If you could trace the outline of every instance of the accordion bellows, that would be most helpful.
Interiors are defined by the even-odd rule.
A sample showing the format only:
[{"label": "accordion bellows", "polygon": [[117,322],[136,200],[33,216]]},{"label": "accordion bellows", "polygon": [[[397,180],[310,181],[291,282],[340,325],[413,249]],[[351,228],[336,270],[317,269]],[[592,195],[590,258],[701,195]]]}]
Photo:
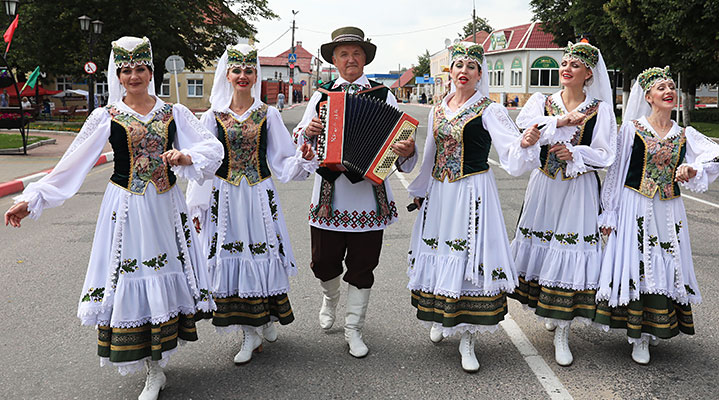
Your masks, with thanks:
[{"label": "accordion bellows", "polygon": [[359,175],[379,185],[389,176],[398,155],[391,150],[390,146],[398,141],[409,139],[416,131],[418,124],[417,120],[383,101],[368,96],[350,95],[343,92],[327,92],[328,100],[320,105],[319,115],[324,127],[323,132],[318,136],[317,153],[321,165],[335,171],[348,171]]}]

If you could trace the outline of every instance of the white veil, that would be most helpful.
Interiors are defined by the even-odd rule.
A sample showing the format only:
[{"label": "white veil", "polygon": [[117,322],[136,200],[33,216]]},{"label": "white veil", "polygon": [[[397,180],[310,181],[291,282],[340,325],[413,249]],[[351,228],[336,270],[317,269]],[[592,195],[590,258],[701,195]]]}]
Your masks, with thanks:
[{"label": "white veil", "polygon": [[632,86],[630,94],[627,103],[627,107],[623,117],[623,121],[632,121],[651,114],[651,107],[645,98],[645,93],[639,83],[639,79],[637,78]]},{"label": "white veil", "polygon": [[611,85],[606,66],[602,56],[601,51],[598,51],[598,61],[595,67],[591,68],[593,73],[591,84],[585,88],[585,94],[590,98],[595,98],[600,100],[613,107],[613,98]]},{"label": "white veil", "polygon": [[[232,66],[228,64],[228,52],[226,49],[218,62],[215,71],[212,90],[210,97],[211,109],[220,112],[224,112],[229,109],[234,91],[231,84],[227,79],[227,70]],[[257,79],[252,89],[252,95],[254,102],[250,109],[251,110],[261,106],[261,84],[262,78],[259,60],[259,55],[255,66]],[[236,49],[245,55],[256,48],[246,44],[238,44],[227,48]]]},{"label": "white veil", "polygon": [[[108,105],[122,100],[126,93],[125,89],[121,84],[117,72],[118,67],[115,63],[114,55],[114,51],[111,50],[107,71],[108,89]],[[124,36],[112,43],[112,47],[120,47],[130,51],[146,40],[149,41],[146,37],[140,38],[128,36]],[[148,88],[148,94],[154,97],[155,93],[154,67],[151,60],[149,66],[154,70]],[[143,62],[138,63],[123,63],[121,67],[129,66],[134,67],[141,64],[149,65]]]}]

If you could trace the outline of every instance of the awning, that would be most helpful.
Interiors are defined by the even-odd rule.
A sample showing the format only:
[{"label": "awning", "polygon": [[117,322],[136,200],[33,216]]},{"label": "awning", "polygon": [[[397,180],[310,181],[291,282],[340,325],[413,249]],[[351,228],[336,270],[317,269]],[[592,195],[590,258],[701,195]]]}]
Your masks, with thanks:
[{"label": "awning", "polygon": [[[20,97],[33,97],[36,93],[36,89],[28,86],[21,92]],[[50,95],[54,95],[61,92],[61,91],[52,90],[48,90],[41,86],[39,86],[38,92],[40,96]],[[14,86],[11,85],[3,89],[8,91],[8,95],[12,98],[18,97]],[[21,89],[26,82],[18,82],[18,89]]]}]

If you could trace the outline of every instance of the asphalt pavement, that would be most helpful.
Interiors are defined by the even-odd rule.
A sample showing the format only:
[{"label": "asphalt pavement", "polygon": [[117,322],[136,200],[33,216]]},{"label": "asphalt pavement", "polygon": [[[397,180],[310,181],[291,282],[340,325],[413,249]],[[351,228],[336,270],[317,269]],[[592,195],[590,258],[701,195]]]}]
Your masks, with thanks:
[{"label": "asphalt pavement", "polygon": [[[719,306],[719,272],[716,267],[719,252],[713,235],[719,222],[719,187],[716,183],[704,194],[686,193],[685,198],[695,265],[705,303],[694,308],[697,335],[679,336],[652,348],[652,362],[647,366],[636,365],[630,358],[631,347],[620,332],[605,333],[591,326],[573,326],[569,341],[576,361],[569,367],[556,366],[553,357],[552,335],[515,301],[510,299],[511,320],[496,333],[479,335],[476,352],[482,366],[476,375],[461,371],[457,336],[432,345],[428,331],[416,320],[407,287],[406,256],[415,213],[408,213],[404,207],[409,201],[404,187],[418,172],[419,166],[411,174],[394,174],[389,180],[399,205],[400,221],[385,230],[383,250],[363,334],[371,353],[363,360],[348,355],[340,322],[327,333],[318,327],[317,315],[321,302],[320,287],[309,269],[310,253],[307,213],[313,180],[277,185],[300,274],[291,279],[290,299],[297,319],[290,325],[279,327],[279,341],[270,343],[245,366],[235,366],[232,361],[241,344],[241,335],[219,335],[207,321],[198,324],[199,341],[182,346],[167,367],[168,384],[160,399],[215,399],[238,398],[265,399],[384,399],[431,398],[454,399],[541,399],[561,397],[615,399],[718,398],[719,364],[719,319],[710,311]],[[95,346],[97,335],[94,329],[81,326],[75,315],[103,192],[112,170],[111,163],[93,168],[77,195],[58,208],[45,210],[39,221],[25,221],[20,229],[0,228],[0,316],[0,399],[134,399],[143,388],[143,374],[120,376],[113,367],[100,368]],[[528,177],[515,178],[493,165],[509,237],[513,236]],[[428,107],[402,105],[403,109],[421,121],[417,143],[424,145]],[[294,128],[304,110],[304,105],[282,113],[288,129]],[[0,198],[0,210],[6,210],[12,203],[11,197]],[[559,385],[555,392],[545,390],[549,381]],[[343,300],[337,314],[344,315]]]}]

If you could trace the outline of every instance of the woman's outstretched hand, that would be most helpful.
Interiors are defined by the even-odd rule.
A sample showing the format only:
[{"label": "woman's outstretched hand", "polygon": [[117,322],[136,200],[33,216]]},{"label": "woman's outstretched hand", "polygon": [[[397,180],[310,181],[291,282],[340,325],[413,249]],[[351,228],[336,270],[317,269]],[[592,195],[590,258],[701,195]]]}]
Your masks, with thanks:
[{"label": "woman's outstretched hand", "polygon": [[20,222],[23,218],[27,217],[30,213],[28,210],[28,202],[24,201],[18,203],[14,205],[5,213],[4,217],[6,226],[9,225],[19,228],[21,226]]}]

